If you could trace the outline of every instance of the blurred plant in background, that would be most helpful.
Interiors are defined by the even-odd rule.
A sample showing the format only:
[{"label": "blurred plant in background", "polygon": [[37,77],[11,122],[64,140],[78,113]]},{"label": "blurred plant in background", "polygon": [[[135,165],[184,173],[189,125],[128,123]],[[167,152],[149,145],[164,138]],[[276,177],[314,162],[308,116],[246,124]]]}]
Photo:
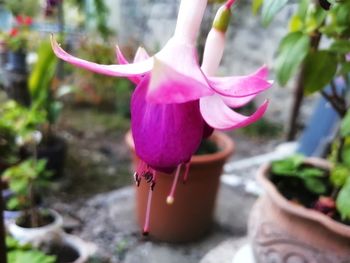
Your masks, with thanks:
[{"label": "blurred plant in background", "polygon": [[[295,86],[295,97],[289,125],[288,140],[294,139],[298,129],[297,119],[299,114],[299,109],[304,95],[309,95],[319,91],[334,107],[341,117],[345,117],[346,109],[342,96],[336,88],[335,78],[341,75],[348,84],[349,82],[350,62],[346,59],[346,55],[350,52],[350,1],[346,0],[337,1],[333,0],[328,1],[319,1],[299,0],[296,11],[292,16],[289,23],[289,31],[285,37],[281,40],[275,64],[275,71],[278,82],[283,86],[298,72],[298,77]],[[281,1],[267,0],[253,0],[253,9],[256,13],[261,7],[262,20],[263,24],[267,26],[281,9],[289,3],[285,0]],[[330,83],[332,91],[327,93],[322,89]]]},{"label": "blurred plant in background", "polygon": [[10,31],[8,34],[6,44],[7,42],[7,48],[12,51],[15,52],[26,52],[28,47],[28,43],[30,42],[30,27],[32,24],[32,18],[28,16],[17,15],[15,19],[16,21],[15,25]]},{"label": "blurred plant in background", "polygon": [[40,10],[40,5],[38,0],[4,0],[5,4],[5,5],[11,12],[13,14],[16,16],[21,15],[30,16],[28,17],[33,17],[37,15],[39,10]]},{"label": "blurred plant in background", "polygon": [[[310,168],[301,157],[295,157],[273,163],[272,168],[273,180],[286,197],[322,212],[335,219],[346,223],[350,223],[350,95],[350,82],[349,78],[350,68],[349,56],[350,52],[350,0],[315,1],[299,0],[297,10],[292,16],[289,23],[289,33],[281,40],[275,64],[275,69],[278,82],[283,86],[298,72],[298,76],[295,88],[296,95],[293,108],[288,139],[294,139],[297,129],[296,119],[298,115],[298,111],[304,95],[319,93],[324,97],[337,113],[340,119],[340,127],[337,135],[332,142],[332,148],[329,158],[332,164],[329,172],[323,169]],[[255,0],[252,5],[255,12],[262,7],[262,18],[263,24],[268,25],[279,10],[286,5],[289,1]],[[310,196],[305,204],[305,196]]]}]

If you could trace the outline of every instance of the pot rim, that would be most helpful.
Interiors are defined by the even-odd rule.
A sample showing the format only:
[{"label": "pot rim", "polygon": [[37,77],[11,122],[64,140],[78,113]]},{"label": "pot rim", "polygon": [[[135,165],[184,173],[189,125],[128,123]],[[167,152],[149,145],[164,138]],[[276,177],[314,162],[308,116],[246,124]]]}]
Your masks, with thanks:
[{"label": "pot rim", "polygon": [[[271,201],[281,209],[291,214],[319,223],[328,229],[342,236],[346,237],[350,237],[350,226],[341,223],[336,221],[329,217],[319,212],[305,207],[294,203],[285,198],[278,190],[277,188],[268,178],[269,171],[271,167],[271,163],[266,163],[260,167],[258,171],[257,178],[258,182],[262,185],[267,195]],[[330,168],[331,164],[327,161],[321,158],[311,157],[306,159],[306,163],[311,163],[319,166],[323,168]]]},{"label": "pot rim", "polygon": [[62,217],[56,210],[52,209],[40,209],[47,211],[53,216],[54,220],[50,223],[49,224],[38,227],[32,227],[30,228],[19,226],[16,221],[18,220],[14,220],[11,225],[11,228],[18,230],[22,232],[26,232],[29,233],[33,232],[50,230],[56,228],[61,228],[63,224],[63,219]]},{"label": "pot rim", "polygon": [[[226,159],[234,152],[235,148],[235,144],[233,140],[226,134],[223,132],[218,131],[214,131],[212,135],[209,138],[213,140],[219,147],[219,149],[217,152],[209,154],[193,155],[190,161],[192,166],[193,165],[200,164],[200,163],[207,162],[215,162],[219,160],[224,160]],[[126,133],[125,138],[125,140],[127,144],[133,152],[135,148],[132,136],[131,130],[130,130]]]}]

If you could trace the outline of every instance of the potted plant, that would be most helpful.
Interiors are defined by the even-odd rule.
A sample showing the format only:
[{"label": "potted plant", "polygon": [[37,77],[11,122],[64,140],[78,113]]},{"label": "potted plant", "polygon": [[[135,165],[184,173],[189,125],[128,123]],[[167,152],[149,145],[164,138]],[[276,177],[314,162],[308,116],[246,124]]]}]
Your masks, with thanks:
[{"label": "potted plant", "polygon": [[61,231],[62,219],[58,213],[52,210],[42,209],[37,206],[37,198],[40,187],[44,186],[51,174],[45,168],[46,164],[46,160],[27,159],[18,164],[11,167],[5,170],[2,176],[9,181],[9,187],[12,191],[13,195],[7,200],[6,205],[9,208],[16,208],[17,210],[21,210],[21,214],[13,222],[9,222],[8,227],[9,232],[18,240],[24,243],[27,242],[32,242],[41,238],[51,232],[56,232]]},{"label": "potted plant", "polygon": [[[69,54],[60,47],[53,37],[52,46],[55,53],[58,57],[74,65],[99,73],[111,76],[127,77],[137,86],[131,97],[131,132],[132,140],[138,162],[134,176],[137,185],[148,190],[147,197],[140,191],[139,201],[146,202],[146,206],[140,206],[145,213],[144,217],[143,233],[153,235],[151,219],[157,218],[153,214],[153,202],[177,206],[177,198],[182,199],[175,194],[176,187],[190,199],[196,199],[195,204],[200,204],[198,197],[193,196],[186,187],[192,185],[202,190],[206,180],[214,185],[211,193],[215,195],[217,190],[217,175],[210,179],[197,176],[190,177],[188,172],[198,170],[196,163],[190,164],[191,158],[198,149],[202,141],[213,133],[214,129],[225,130],[238,128],[249,125],[262,117],[268,106],[268,101],[264,102],[251,116],[244,116],[230,109],[242,106],[250,101],[259,93],[270,87],[271,83],[267,80],[268,72],[267,68],[263,67],[251,75],[225,78],[214,77],[223,54],[225,38],[225,33],[229,25],[230,9],[235,0],[229,0],[220,8],[209,33],[205,48],[202,65],[200,66],[197,60],[196,39],[207,4],[207,0],[195,0],[191,1],[181,0],[179,14],[175,33],[162,50],[150,57],[143,48],[139,48],[132,63],[129,63],[117,47],[118,65],[101,65],[80,59]],[[197,217],[201,221],[205,221],[204,230],[192,229],[187,233],[196,232],[196,236],[185,238],[181,235],[182,241],[200,237],[208,229],[207,222],[211,222],[212,216],[211,212],[215,198],[208,198],[203,192],[200,215],[204,210],[209,211],[209,219]],[[232,147],[227,149],[222,144],[224,150],[216,154],[221,157],[219,163],[223,163]],[[189,179],[183,189],[178,183],[180,176]],[[171,185],[167,196],[160,184]],[[221,168],[211,168],[216,172],[220,172]],[[171,219],[175,220],[181,214],[177,214]],[[219,136],[214,133],[213,140]],[[156,197],[159,189],[159,201]],[[192,206],[193,212],[197,208]],[[157,222],[161,224],[166,222]]]},{"label": "potted plant", "polygon": [[32,23],[32,18],[20,15],[16,17],[16,25],[8,33],[6,41],[7,54],[7,58],[5,68],[6,75],[5,76],[5,90],[10,98],[14,99],[20,103],[24,105],[29,106],[30,102],[30,97],[27,86],[28,75],[27,74],[26,56],[28,45],[29,45],[30,27]]},{"label": "potted plant", "polygon": [[[349,140],[350,117],[349,102],[349,69],[348,54],[350,50],[349,32],[350,26],[350,3],[346,1],[332,1],[330,5],[327,1],[311,2],[300,1],[298,12],[293,15],[291,23],[292,32],[285,37],[281,43],[277,60],[277,73],[283,81],[287,81],[301,63],[301,77],[302,91],[308,94],[320,92],[339,115],[341,123],[337,137],[332,142],[332,150],[328,161],[321,159],[307,159],[296,157],[267,164],[259,170],[258,178],[267,193],[255,204],[250,218],[249,229],[253,249],[257,262],[269,262],[273,260],[281,262],[330,262],[334,263],[347,262],[350,256],[350,230],[349,221],[350,217]],[[319,47],[319,42],[323,36],[328,38],[328,46]],[[297,58],[292,58],[297,50],[303,55]],[[327,89],[323,89],[326,84],[331,86]],[[296,43],[300,44],[297,49]],[[316,40],[312,37],[318,36]]]},{"label": "potted plant", "polygon": [[[166,202],[169,192],[172,187],[174,174],[157,173],[157,188],[153,195],[152,206],[152,212],[150,216],[150,235],[158,240],[170,242],[186,242],[195,240],[200,238],[207,234],[213,224],[214,209],[223,166],[234,150],[234,144],[231,138],[223,133],[215,132],[210,139],[204,139],[197,152],[191,159],[191,161],[188,165],[181,168],[182,170],[189,169],[188,178],[180,178],[176,190],[176,200],[171,206]],[[141,229],[145,221],[149,188],[146,183],[140,183],[136,189],[136,210],[137,220]],[[126,136],[126,142],[133,155],[133,164],[134,170],[140,165],[140,161],[135,152],[135,148],[130,131]]]},{"label": "potted plant", "polygon": [[26,53],[28,48],[30,29],[31,24],[32,26],[32,18],[30,17],[18,15],[15,19],[17,24],[12,28],[8,34],[7,38],[7,42],[8,56],[7,61],[6,70],[11,72],[26,73],[27,69],[26,64]]}]

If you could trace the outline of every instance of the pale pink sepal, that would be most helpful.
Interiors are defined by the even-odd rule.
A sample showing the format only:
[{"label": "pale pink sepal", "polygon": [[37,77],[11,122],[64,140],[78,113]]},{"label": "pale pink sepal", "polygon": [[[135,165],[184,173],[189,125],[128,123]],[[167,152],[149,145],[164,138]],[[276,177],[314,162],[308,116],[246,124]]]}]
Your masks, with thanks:
[{"label": "pale pink sepal", "polygon": [[266,110],[268,105],[268,101],[265,101],[257,110],[257,111],[250,116],[245,116],[234,111],[227,106],[225,104],[218,95],[202,98],[200,100],[200,110],[203,118],[209,126],[219,130],[226,130],[240,128],[248,125],[258,120],[262,117]]},{"label": "pale pink sepal", "polygon": [[[138,62],[143,61],[149,58],[149,56],[145,49],[141,47],[139,47],[136,53],[134,58],[134,62]],[[120,46],[116,46],[116,51],[117,61],[121,64],[126,65],[124,64],[129,64],[128,60],[127,60],[122,52],[119,47]],[[143,76],[144,75],[142,75],[138,76],[128,77],[129,80],[135,84],[139,84]]]},{"label": "pale pink sepal", "polygon": [[53,36],[51,36],[51,42],[53,50],[57,57],[69,63],[74,65],[97,73],[106,75],[110,76],[123,77],[128,77],[133,76],[142,75],[152,70],[153,64],[153,59],[151,58],[147,60],[140,62],[131,64],[119,65],[102,65],[92,62],[87,61],[73,56],[64,51],[59,45]]},{"label": "pale pink sepal", "polygon": [[154,63],[150,83],[148,88],[147,101],[155,103],[165,103],[169,104],[174,103],[182,103],[199,99],[201,97],[214,94],[214,91],[209,87],[206,79],[198,64],[196,50],[194,46],[179,42],[175,39],[171,39],[163,49],[154,56]]},{"label": "pale pink sepal", "polygon": [[253,100],[257,95],[258,94],[253,94],[255,95],[252,95],[244,97],[230,97],[220,96],[222,100],[223,100],[225,104],[231,108],[238,108],[244,106]]},{"label": "pale pink sepal", "polygon": [[133,63],[134,61],[134,63],[143,61],[149,59],[150,57],[146,50],[142,47],[138,47],[138,48],[134,57]]},{"label": "pale pink sepal", "polygon": [[267,70],[266,66],[264,66],[254,73],[250,75],[244,76],[222,77],[209,77],[208,80],[210,87],[217,93],[223,96],[234,97],[243,97],[253,95],[261,92],[271,87],[272,83],[262,77],[267,74]]}]

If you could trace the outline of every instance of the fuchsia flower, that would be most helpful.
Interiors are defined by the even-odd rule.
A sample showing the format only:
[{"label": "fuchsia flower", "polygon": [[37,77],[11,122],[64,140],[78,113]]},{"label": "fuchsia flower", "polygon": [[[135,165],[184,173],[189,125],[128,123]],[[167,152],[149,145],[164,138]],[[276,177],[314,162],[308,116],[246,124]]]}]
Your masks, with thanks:
[{"label": "fuchsia flower", "polygon": [[[248,76],[216,77],[214,75],[222,56],[226,28],[221,28],[222,17],[230,14],[229,9],[234,1],[230,0],[220,9],[216,19],[218,26],[214,26],[209,34],[206,46],[202,68],[198,64],[197,53],[195,45],[197,35],[208,0],[181,0],[180,8],[175,33],[162,50],[150,58],[144,49],[139,48],[135,56],[134,62],[129,64],[118,47],[117,54],[120,65],[100,65],[77,58],[67,53],[52,39],[53,50],[58,57],[74,65],[102,74],[119,77],[127,77],[137,85],[131,100],[131,127],[137,155],[142,161],[135,174],[135,180],[139,184],[142,177],[150,183],[152,191],[156,181],[156,171],[171,173],[176,170],[172,189],[167,201],[172,204],[176,185],[182,165],[186,165],[184,177],[187,177],[190,158],[197,150],[203,138],[211,134],[213,129],[226,130],[243,127],[261,118],[269,105],[267,101],[260,106],[255,113],[250,116],[241,115],[231,109],[245,104],[272,85],[267,79],[267,68],[263,67],[256,72]],[[148,231],[147,218],[144,232]],[[149,205],[152,196],[150,191]],[[149,214],[150,204],[146,212]]]}]

